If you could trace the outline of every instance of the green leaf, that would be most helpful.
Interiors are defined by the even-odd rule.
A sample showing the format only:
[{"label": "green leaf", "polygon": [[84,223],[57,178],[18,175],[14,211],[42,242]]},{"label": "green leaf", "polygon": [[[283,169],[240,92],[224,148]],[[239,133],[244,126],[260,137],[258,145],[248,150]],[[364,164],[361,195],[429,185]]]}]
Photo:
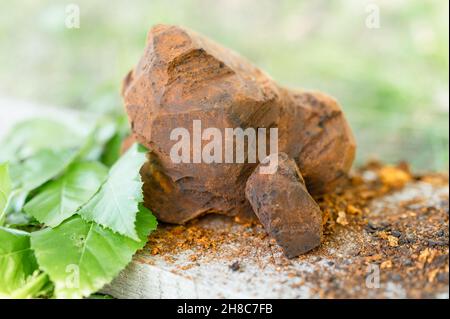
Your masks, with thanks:
[{"label": "green leaf", "polygon": [[129,126],[127,117],[123,115],[121,116],[104,116],[98,120],[95,127],[87,137],[80,153],[81,158],[88,160],[99,160],[109,167],[113,165],[116,160],[120,157],[121,144],[123,140],[129,133]]},{"label": "green leaf", "polygon": [[136,213],[138,212],[138,204],[143,201],[142,190],[142,184],[139,172],[146,159],[146,150],[138,144],[134,144],[111,168],[108,177],[99,190],[78,212],[83,218],[89,221],[94,221],[118,233],[129,237],[135,240],[139,240],[135,228]]},{"label": "green leaf", "polygon": [[20,188],[23,190],[30,191],[38,187],[63,172],[66,167],[71,163],[77,154],[76,150],[71,149],[55,150],[44,149],[39,151],[34,155],[19,162],[11,165],[10,174],[11,172],[11,178],[13,182],[13,188]]},{"label": "green leaf", "polygon": [[43,186],[37,195],[32,198],[24,207],[25,212],[36,218],[39,222],[43,223],[51,227],[55,227],[68,218],[75,214],[76,210],[90,199],[96,192],[107,176],[107,170],[105,166],[97,162],[82,162],[71,165],[63,176]]},{"label": "green leaf", "polygon": [[40,226],[40,224],[36,219],[31,216],[27,214],[22,210],[18,210],[20,211],[13,211],[7,214],[6,219],[6,225],[11,228],[21,229],[27,231],[29,231],[29,229],[25,229],[23,228],[38,227]]},{"label": "green leaf", "polygon": [[106,145],[111,138],[116,134],[117,127],[114,121],[108,117],[104,117],[97,121],[97,123],[93,130],[88,135],[83,144],[80,150],[80,158],[87,160],[99,160],[105,150]]},{"label": "green leaf", "polygon": [[145,245],[149,233],[156,228],[156,218],[146,209],[141,205],[136,221],[136,225],[139,242],[118,234],[95,223],[83,220],[80,216],[76,215],[67,220],[57,227],[47,229],[32,233],[31,245],[35,252],[40,268],[46,272],[55,285],[55,297],[60,298],[79,298],[86,297],[102,288],[106,284],[110,282],[131,260],[134,253]]},{"label": "green leaf", "polygon": [[0,144],[2,146],[0,150],[0,162],[5,160],[14,161],[31,156],[44,149],[52,149],[54,150],[72,148],[82,143],[82,136],[77,132],[72,131],[65,125],[59,122],[47,119],[31,119],[19,123],[13,127]]},{"label": "green leaf", "polygon": [[129,127],[128,120],[126,116],[120,116],[116,118],[116,133],[109,139],[104,148],[103,155],[102,153],[101,159],[102,163],[110,167],[120,158],[121,152],[122,144],[127,135],[129,135]]},{"label": "green leaf", "polygon": [[116,133],[107,143],[105,147],[105,150],[101,157],[101,162],[110,167],[120,158],[120,153],[124,136],[119,133]]},{"label": "green leaf", "polygon": [[0,163],[0,225],[2,225],[4,216],[5,215],[5,211],[12,188],[11,182],[9,174],[9,168],[8,163]]},{"label": "green leaf", "polygon": [[21,298],[29,298],[37,296],[47,282],[45,274],[39,274],[36,260],[30,246],[30,237],[29,233],[0,226],[0,297]]},{"label": "green leaf", "polygon": [[29,276],[23,286],[18,289],[9,296],[14,299],[25,299],[34,298],[47,295],[52,291],[51,287],[51,283],[49,281],[47,274],[37,271],[36,271],[30,276]]},{"label": "green leaf", "polygon": [[0,211],[1,211],[5,208],[6,204],[7,201],[12,189],[11,181],[10,179],[9,172],[8,163],[0,163]]}]

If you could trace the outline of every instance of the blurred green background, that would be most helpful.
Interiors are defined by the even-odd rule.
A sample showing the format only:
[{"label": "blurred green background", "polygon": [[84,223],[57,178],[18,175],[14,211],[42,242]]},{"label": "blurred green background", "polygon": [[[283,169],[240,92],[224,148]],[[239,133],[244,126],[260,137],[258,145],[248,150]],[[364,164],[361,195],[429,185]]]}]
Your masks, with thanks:
[{"label": "blurred green background", "polygon": [[[355,132],[358,142],[358,163],[374,157],[389,162],[407,160],[418,170],[448,170],[449,131],[449,2],[444,0],[395,0],[377,1],[343,0],[339,1],[203,0],[159,1],[155,0],[121,1],[91,1],[23,0],[14,2],[0,1],[0,96],[19,98],[39,103],[100,112],[123,111],[119,92],[122,78],[138,60],[143,51],[147,30],[156,23],[177,24],[192,28],[241,53],[284,85],[322,90],[334,96],[340,101]],[[78,4],[81,12],[80,29],[69,29],[65,27],[66,6],[71,3]],[[368,28],[366,24],[368,4],[377,4],[380,11],[380,28]]]}]

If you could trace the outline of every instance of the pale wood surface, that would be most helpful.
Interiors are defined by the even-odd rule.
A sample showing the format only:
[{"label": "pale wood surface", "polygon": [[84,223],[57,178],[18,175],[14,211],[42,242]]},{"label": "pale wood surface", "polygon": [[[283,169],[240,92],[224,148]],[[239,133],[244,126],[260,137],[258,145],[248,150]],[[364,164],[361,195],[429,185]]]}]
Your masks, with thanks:
[{"label": "pale wood surface", "polygon": [[[137,254],[131,265],[119,275],[110,286],[106,287],[103,291],[119,298],[320,298],[323,290],[336,289],[336,297],[367,298],[403,298],[412,297],[407,293],[411,282],[400,282],[387,279],[382,280],[378,289],[367,288],[365,275],[352,278],[349,265],[358,262],[358,252],[371,241],[370,235],[360,229],[349,227],[340,227],[322,247],[297,259],[289,260],[284,257],[280,249],[268,237],[260,238],[261,229],[249,238],[245,236],[234,238],[228,243],[221,244],[217,250],[206,250],[196,247],[168,254],[152,256],[147,249]],[[429,198],[420,205],[436,205],[444,198],[448,198],[448,187],[435,187],[425,183],[412,183],[401,191],[373,202],[371,208],[374,215],[380,214],[382,207],[388,207],[394,214],[397,203],[422,198],[424,194]],[[244,226],[235,224],[230,225],[231,221],[219,216],[209,216],[199,223],[204,227],[217,229],[231,227],[231,231],[242,235],[248,229]],[[449,296],[447,287],[433,292],[432,297],[445,299]],[[230,266],[235,261],[239,262],[241,269],[233,271]],[[190,256],[197,256],[195,263],[191,261]],[[392,273],[391,279],[397,271],[383,270]],[[334,277],[338,282],[328,280]]]}]

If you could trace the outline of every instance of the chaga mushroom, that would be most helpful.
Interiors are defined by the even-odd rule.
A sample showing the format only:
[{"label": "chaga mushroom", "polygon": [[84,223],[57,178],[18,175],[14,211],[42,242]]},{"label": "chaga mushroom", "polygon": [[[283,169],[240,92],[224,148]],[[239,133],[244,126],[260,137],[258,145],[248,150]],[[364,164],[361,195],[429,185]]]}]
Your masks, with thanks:
[{"label": "chaga mushroom", "polygon": [[277,157],[278,168],[276,172],[272,174],[262,174],[258,168],[253,173],[247,181],[245,190],[246,196],[250,203],[255,213],[268,233],[274,238],[283,249],[287,257],[294,257],[306,252],[316,247],[320,244],[322,232],[322,216],[321,211],[318,205],[307,191],[304,180],[294,160],[289,158],[287,154],[283,153],[274,153],[269,157]]},{"label": "chaga mushroom", "polygon": [[[278,85],[266,74],[239,55],[192,31],[175,26],[157,25],[150,30],[145,51],[138,64],[124,79],[122,92],[134,139],[149,148],[149,162],[140,170],[144,183],[144,204],[153,211],[161,221],[180,224],[204,214],[217,213],[233,216],[254,214],[252,208],[245,196],[245,189],[248,179],[257,166],[258,162],[228,163],[183,162],[175,163],[171,158],[170,153],[175,141],[170,139],[171,131],[177,128],[186,128],[192,137],[194,121],[198,120],[204,128],[215,128],[222,130],[229,128],[278,128],[278,150],[294,160],[304,178],[306,187],[313,196],[332,191],[344,179],[352,164],[355,153],[355,144],[352,133],[338,104],[334,99],[319,92],[286,89]],[[201,139],[200,146],[204,146],[210,141]]]}]

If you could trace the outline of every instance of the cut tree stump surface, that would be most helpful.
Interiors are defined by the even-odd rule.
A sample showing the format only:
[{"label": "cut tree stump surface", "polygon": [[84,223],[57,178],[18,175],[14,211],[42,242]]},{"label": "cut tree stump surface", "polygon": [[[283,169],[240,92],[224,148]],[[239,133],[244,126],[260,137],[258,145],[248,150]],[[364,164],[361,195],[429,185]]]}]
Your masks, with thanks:
[{"label": "cut tree stump surface", "polygon": [[[324,224],[326,229],[322,245],[309,253],[294,259],[287,259],[274,241],[267,236],[262,226],[257,223],[236,222],[233,218],[222,216],[206,216],[182,226],[162,225],[150,236],[148,245],[135,256],[132,262],[103,292],[118,298],[363,298],[449,298],[448,226],[449,198],[447,174],[429,174],[425,176],[412,176],[400,186],[386,188],[385,182],[394,185],[403,175],[390,180],[388,174],[383,184],[376,180],[384,175],[383,167],[369,166],[355,173],[355,185],[330,199],[326,199],[320,204],[325,213]],[[0,138],[15,121],[34,116],[70,119],[72,113],[59,109],[36,107],[27,103],[16,103],[12,100],[0,99]]]},{"label": "cut tree stump surface", "polygon": [[[425,237],[415,238],[417,244],[401,244],[391,248],[389,241],[372,234],[364,227],[351,223],[345,226],[339,225],[332,234],[326,236],[320,248],[298,258],[286,259],[281,250],[266,234],[262,226],[247,226],[236,223],[230,218],[219,216],[207,216],[185,227],[161,225],[156,233],[151,236],[149,245],[135,257],[133,261],[104,292],[118,298],[318,298],[325,297],[348,298],[448,298],[448,186],[435,186],[422,182],[414,182],[399,191],[374,201],[370,208],[371,213],[366,217],[374,222],[385,221],[386,217],[401,220],[401,224],[416,227],[412,233]],[[436,214],[435,225],[416,223],[421,217],[412,212],[404,216],[399,211],[404,211],[403,205],[414,202],[414,211],[431,210],[430,214]],[[441,242],[426,239],[427,228],[435,230],[437,226],[445,232]],[[374,273],[379,269],[380,279],[378,289],[370,274]],[[160,253],[156,252],[160,241],[171,247],[166,251],[163,245]],[[435,251],[443,252],[426,264]],[[380,241],[387,251],[379,252]],[[372,246],[374,250],[371,256],[366,255]],[[442,245],[436,251],[432,244]],[[153,236],[160,239],[152,241]],[[411,275],[404,276],[409,270]]]}]

